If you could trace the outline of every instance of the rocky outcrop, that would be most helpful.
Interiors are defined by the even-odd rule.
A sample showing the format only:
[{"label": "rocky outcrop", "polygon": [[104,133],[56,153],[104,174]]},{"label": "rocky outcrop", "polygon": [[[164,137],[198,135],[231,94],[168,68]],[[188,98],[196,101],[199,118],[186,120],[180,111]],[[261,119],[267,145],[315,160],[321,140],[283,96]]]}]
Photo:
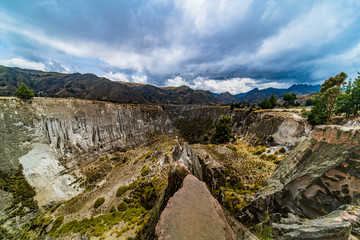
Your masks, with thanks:
[{"label": "rocky outcrop", "polygon": [[312,220],[290,224],[273,224],[274,229],[284,234],[281,239],[339,239],[348,239],[351,235],[358,237],[360,236],[359,228],[360,224],[360,211],[359,207],[351,205],[344,205],[336,210],[325,216],[317,218]]},{"label": "rocky outcrop", "polygon": [[242,210],[247,213],[242,216],[243,221],[246,219],[250,221],[261,222],[269,217],[273,220],[280,217],[286,217],[290,213],[294,213],[300,217],[313,218],[326,215],[335,210],[344,204],[355,203],[359,201],[360,191],[360,173],[359,169],[360,155],[360,130],[357,128],[353,128],[337,126],[321,126],[316,128],[312,137],[303,142],[286,158],[281,162],[272,175],[266,182],[265,187],[259,191],[255,200]]},{"label": "rocky outcrop", "polygon": [[136,238],[138,240],[153,240],[155,237],[155,229],[158,223],[161,214],[165,208],[170,198],[181,188],[184,179],[190,172],[184,165],[180,163],[175,163],[174,167],[170,171],[169,173],[167,186],[161,192],[158,196],[155,205],[152,210],[151,214],[148,221],[142,229],[137,233]]},{"label": "rocky outcrop", "polygon": [[[199,179],[203,178],[202,167],[199,160],[191,146],[186,143],[183,146],[175,145],[172,151],[168,156],[168,163],[173,164],[173,168],[169,172],[167,187],[160,193],[147,223],[137,235],[136,239],[216,239],[257,239],[251,232],[233,217],[230,214],[225,208],[224,211],[218,201],[212,196],[205,183]],[[206,167],[216,167],[211,165]]]},{"label": "rocky outcrop", "polygon": [[205,183],[202,182],[192,175],[188,175],[184,180],[182,186],[169,201],[161,215],[155,231],[156,236],[158,240],[167,239],[212,239],[216,240],[225,239],[236,239],[235,235],[227,222],[220,205],[212,196],[206,187]]},{"label": "rocky outcrop", "polygon": [[180,145],[176,145],[173,151],[173,155],[174,161],[177,161],[185,165],[190,172],[199,179],[203,180],[202,166],[201,165],[197,156],[192,148],[189,144],[185,142],[182,148]]},{"label": "rocky outcrop", "polygon": [[301,142],[307,138],[312,131],[312,127],[307,123],[306,119],[297,112],[292,112],[285,110],[265,110],[253,111],[238,109],[232,114],[233,130],[234,131],[243,136],[250,142],[257,145],[265,145],[269,146],[274,145],[280,145],[292,148],[296,146]]}]

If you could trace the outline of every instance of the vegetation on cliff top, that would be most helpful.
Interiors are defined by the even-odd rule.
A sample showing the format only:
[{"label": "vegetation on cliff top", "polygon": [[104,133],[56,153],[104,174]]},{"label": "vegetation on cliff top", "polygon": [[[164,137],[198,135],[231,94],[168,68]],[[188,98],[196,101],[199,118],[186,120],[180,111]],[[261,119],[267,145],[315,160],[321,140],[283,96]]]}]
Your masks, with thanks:
[{"label": "vegetation on cliff top", "polygon": [[329,123],[332,115],[336,114],[338,115],[345,114],[346,117],[353,115],[357,115],[360,109],[360,72],[359,75],[354,81],[345,82],[347,75],[343,72],[333,77],[331,77],[324,82],[321,86],[321,90],[314,96],[312,104],[313,106],[311,110],[307,115],[309,123],[315,125]]},{"label": "vegetation on cliff top", "polygon": [[32,90],[30,90],[24,83],[20,83],[22,84],[17,88],[15,92],[16,96],[17,96],[22,99],[30,99],[34,97],[35,96]]}]

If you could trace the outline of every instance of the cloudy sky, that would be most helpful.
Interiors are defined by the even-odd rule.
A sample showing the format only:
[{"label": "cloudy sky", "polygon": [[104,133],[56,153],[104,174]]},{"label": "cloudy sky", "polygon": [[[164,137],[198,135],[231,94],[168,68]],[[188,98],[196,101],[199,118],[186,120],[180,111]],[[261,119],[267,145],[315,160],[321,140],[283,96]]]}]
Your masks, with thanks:
[{"label": "cloudy sky", "polygon": [[320,83],[331,76],[343,71],[354,79],[360,69],[360,1],[316,0],[289,0],[285,1],[259,0],[105,0],[14,0],[0,2],[0,65],[11,66],[48,71],[91,73],[117,81],[125,81],[147,83],[159,86],[174,86],[187,85],[194,88],[220,92],[228,91],[234,94],[250,90],[255,87],[261,88],[272,87],[288,87],[295,83]]}]

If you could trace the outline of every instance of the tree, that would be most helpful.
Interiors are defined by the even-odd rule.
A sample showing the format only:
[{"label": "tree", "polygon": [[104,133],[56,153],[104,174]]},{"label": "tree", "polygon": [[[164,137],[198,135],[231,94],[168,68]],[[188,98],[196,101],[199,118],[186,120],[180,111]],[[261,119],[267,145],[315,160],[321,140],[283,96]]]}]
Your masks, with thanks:
[{"label": "tree", "polygon": [[263,109],[270,109],[271,108],[271,104],[269,100],[265,98],[262,102],[259,103],[259,107],[261,107]]},{"label": "tree", "polygon": [[217,144],[229,142],[233,137],[231,134],[232,126],[231,117],[223,115],[222,115],[220,119],[216,125],[216,133],[213,135],[212,142]]},{"label": "tree", "polygon": [[358,76],[353,83],[351,80],[346,84],[345,82],[344,85],[343,92],[340,92],[340,93],[336,100],[334,108],[336,114],[340,114],[345,113],[346,117],[350,116],[351,115],[357,115],[360,109],[360,74],[358,71]]},{"label": "tree", "polygon": [[292,93],[287,93],[283,95],[283,99],[285,102],[285,107],[293,106],[294,104],[295,98],[296,100],[296,95]]},{"label": "tree", "polygon": [[308,99],[307,98],[305,105],[306,106],[314,106],[316,103],[316,101],[312,98]]},{"label": "tree", "polygon": [[319,93],[314,96],[314,104],[311,110],[307,115],[307,119],[310,124],[312,125],[325,124],[327,121],[327,113],[328,109],[327,106],[323,100],[320,93]]},{"label": "tree", "polygon": [[271,108],[272,108],[276,107],[277,103],[277,97],[273,94],[272,94],[269,99],[270,105],[271,103]]},{"label": "tree", "polygon": [[20,83],[22,84],[17,88],[15,92],[16,96],[17,96],[22,99],[30,99],[34,97],[35,96],[32,90],[30,90],[24,83]]},{"label": "tree", "polygon": [[354,100],[353,91],[354,93],[354,86],[355,86],[352,81],[350,81],[345,85],[344,92],[340,93],[336,100],[334,109],[336,114],[340,114],[345,113],[346,118],[352,114],[356,114],[358,110],[355,105]]},{"label": "tree", "polygon": [[347,76],[344,72],[340,72],[342,73],[336,75],[335,77],[331,77],[322,84],[321,87],[320,91],[321,97],[327,106],[327,121],[329,122],[330,119],[333,113],[334,108],[337,97],[340,95],[340,89],[341,85],[343,85],[345,80]]}]

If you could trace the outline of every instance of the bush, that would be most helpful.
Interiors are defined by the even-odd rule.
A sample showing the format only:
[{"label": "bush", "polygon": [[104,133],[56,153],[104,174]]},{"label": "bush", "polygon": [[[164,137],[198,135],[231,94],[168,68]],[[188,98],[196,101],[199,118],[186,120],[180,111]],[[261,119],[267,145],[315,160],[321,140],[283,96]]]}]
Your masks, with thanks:
[{"label": "bush", "polygon": [[148,166],[144,166],[141,170],[141,176],[145,176],[148,175],[149,171],[150,173],[150,168]]},{"label": "bush", "polygon": [[259,107],[263,109],[270,109],[272,107],[270,101],[268,99],[264,99],[263,101],[259,103]]},{"label": "bush", "polygon": [[94,208],[98,208],[99,207],[105,202],[105,198],[103,197],[101,197],[97,199],[94,204]]},{"label": "bush", "polygon": [[119,209],[117,210],[123,212],[127,210],[128,209],[128,205],[124,202],[122,202],[118,205],[117,209]]},{"label": "bush", "polygon": [[286,151],[284,147],[281,147],[278,151],[282,154],[284,154]]},{"label": "bush", "polygon": [[231,150],[236,152],[237,151],[236,147],[229,145],[226,146],[226,147]]},{"label": "bush", "polygon": [[267,156],[268,161],[269,160],[274,161],[278,158],[273,154],[271,154]]},{"label": "bush", "polygon": [[116,212],[116,209],[114,205],[112,205],[110,209],[110,213],[112,213]]},{"label": "bush", "polygon": [[57,218],[56,219],[53,224],[51,231],[54,231],[60,227],[63,222],[64,218],[63,214],[62,216],[60,216]]},{"label": "bush", "polygon": [[30,99],[34,97],[35,96],[32,90],[30,90],[24,83],[20,83],[22,84],[17,88],[15,92],[16,96],[17,96],[22,99]]},{"label": "bush", "polygon": [[130,188],[127,186],[122,186],[118,188],[116,193],[116,197],[120,197]]},{"label": "bush", "polygon": [[314,126],[315,125],[324,124],[327,122],[328,118],[328,111],[325,102],[318,97],[317,99],[316,97],[316,104],[312,107],[311,111],[307,113],[307,119],[310,124]]}]

